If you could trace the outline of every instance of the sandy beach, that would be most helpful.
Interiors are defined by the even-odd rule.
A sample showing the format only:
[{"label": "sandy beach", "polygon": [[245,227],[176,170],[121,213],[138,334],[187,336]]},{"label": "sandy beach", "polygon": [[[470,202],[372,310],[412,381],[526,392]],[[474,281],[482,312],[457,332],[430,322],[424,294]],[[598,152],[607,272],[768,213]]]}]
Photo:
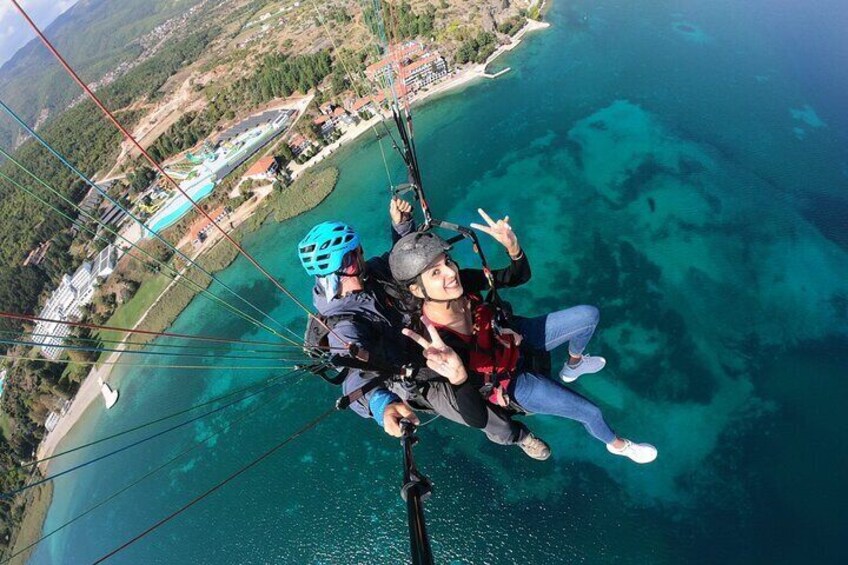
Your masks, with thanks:
[{"label": "sandy beach", "polygon": [[[61,441],[101,394],[99,380],[108,381],[113,363],[118,362],[121,354],[116,352],[107,357],[108,364],[93,368],[80,387],[65,415],[61,417],[55,428],[44,437],[37,450],[37,459],[43,459],[52,455]],[[484,63],[469,66],[454,72],[450,77],[431,88],[411,98],[411,104],[419,104],[426,100],[453,90],[477,79],[492,78],[499,76],[508,69],[494,75],[487,74],[486,69],[496,58],[518,46],[527,33],[549,27],[549,23],[532,20],[528,20],[526,25],[513,37],[510,43],[500,46]],[[304,164],[291,163],[289,167],[292,172],[292,179],[299,177],[304,171],[325,159],[343,145],[352,141],[373,128],[382,120],[390,116],[384,114],[359,123],[347,129],[339,139],[328,145]],[[256,198],[250,200],[236,210],[230,220],[231,225],[235,228],[248,218],[258,207],[271,190],[270,185],[254,191]],[[213,242],[222,236],[218,232],[216,237],[212,237],[191,257],[194,259],[211,246]],[[143,322],[148,312],[156,306],[158,299],[138,320],[133,329]],[[46,474],[50,461],[40,464],[41,471]],[[171,282],[162,295],[176,283]],[[120,400],[114,409],[120,410],[121,405]]]}]

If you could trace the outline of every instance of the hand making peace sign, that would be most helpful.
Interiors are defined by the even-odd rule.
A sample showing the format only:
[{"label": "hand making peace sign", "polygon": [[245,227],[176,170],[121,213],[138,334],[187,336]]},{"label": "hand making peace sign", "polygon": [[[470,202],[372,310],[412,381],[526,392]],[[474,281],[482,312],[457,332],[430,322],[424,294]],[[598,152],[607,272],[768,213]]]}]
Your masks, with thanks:
[{"label": "hand making peace sign", "polygon": [[469,224],[473,228],[488,234],[504,246],[511,257],[515,258],[519,256],[521,251],[517,238],[509,223],[509,215],[496,222],[483,210],[478,208],[478,212],[489,226],[473,223]]},{"label": "hand making peace sign", "polygon": [[436,329],[426,318],[424,324],[431,338],[430,342],[420,335],[409,329],[403,329],[402,333],[414,341],[423,348],[423,353],[429,368],[447,379],[454,385],[462,384],[468,377],[466,370],[460,357],[454,350],[443,342]]}]

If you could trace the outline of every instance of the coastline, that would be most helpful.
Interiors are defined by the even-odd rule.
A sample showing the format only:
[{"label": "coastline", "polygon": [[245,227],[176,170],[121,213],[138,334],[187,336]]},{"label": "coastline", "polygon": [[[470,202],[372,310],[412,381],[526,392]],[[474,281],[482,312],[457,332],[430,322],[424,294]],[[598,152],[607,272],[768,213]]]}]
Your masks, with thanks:
[{"label": "coastline", "polygon": [[53,486],[50,482],[35,487],[29,498],[28,509],[18,529],[10,541],[6,555],[0,555],[0,559],[7,560],[11,563],[27,563],[35,549],[35,543],[42,535],[48,510],[52,502],[53,494]]},{"label": "coastline", "polygon": [[527,19],[526,24],[512,37],[510,42],[500,46],[487,58],[485,62],[467,67],[457,72],[450,78],[438,84],[433,88],[424,92],[420,95],[411,98],[411,104],[419,104],[438,95],[446,93],[477,79],[484,78],[494,79],[509,71],[509,67],[493,75],[487,72],[488,66],[502,55],[518,47],[527,33],[548,28],[551,24],[547,22]]},{"label": "coastline", "polygon": [[[59,444],[100,395],[99,378],[107,383],[113,366],[104,364],[91,370],[81,385],[65,415],[60,419],[55,428],[44,437],[37,450],[37,459],[43,459],[49,457],[54,453]],[[464,68],[433,88],[411,99],[411,104],[419,104],[436,96],[450,92],[479,78],[493,78],[502,74],[487,75],[486,68],[501,55],[516,48],[527,33],[549,27],[550,23],[528,19],[524,27],[514,35],[509,43],[501,46],[483,63]],[[340,147],[358,138],[388,116],[381,114],[364,121],[348,129],[339,139],[325,147],[307,162],[301,165],[295,163],[290,166],[293,181],[309,169],[322,162]],[[248,203],[235,212],[243,218],[239,225],[257,210],[264,199],[271,192],[267,191],[254,204]],[[133,327],[133,329],[143,322],[147,315],[156,305],[161,297],[176,283],[172,281],[163,291],[159,298],[145,311]],[[107,363],[117,362],[120,358],[120,352],[114,352],[106,359]],[[50,461],[46,461],[38,465],[42,472],[47,475]],[[191,258],[194,259],[212,246],[205,246]],[[251,208],[243,210],[247,205]]]}]

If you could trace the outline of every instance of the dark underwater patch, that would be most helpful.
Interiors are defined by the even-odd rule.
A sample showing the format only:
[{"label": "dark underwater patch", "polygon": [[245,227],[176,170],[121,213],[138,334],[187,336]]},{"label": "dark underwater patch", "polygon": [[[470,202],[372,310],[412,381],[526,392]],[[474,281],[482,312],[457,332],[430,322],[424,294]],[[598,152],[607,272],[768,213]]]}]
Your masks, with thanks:
[{"label": "dark underwater patch", "polygon": [[621,195],[621,204],[625,206],[637,199],[643,191],[643,188],[659,176],[664,175],[673,175],[675,171],[661,164],[655,159],[653,155],[648,155],[640,165],[634,170],[630,170],[626,179],[620,183],[617,190]]},{"label": "dark underwater patch", "polygon": [[816,227],[823,236],[844,248],[848,250],[848,200],[828,194],[819,193],[805,206],[801,210],[803,216]]},{"label": "dark underwater patch", "polygon": [[[592,303],[601,310],[601,325],[599,331],[603,332],[604,325],[612,326],[625,321],[646,331],[659,332],[669,343],[656,354],[629,361],[638,368],[626,374],[627,385],[644,398],[661,401],[708,403],[717,390],[718,382],[707,367],[697,358],[697,348],[688,333],[685,321],[680,313],[665,306],[661,283],[662,270],[629,242],[623,241],[608,243],[596,232],[591,243],[591,251],[580,256],[575,262],[579,274],[573,275],[563,267],[554,272],[564,292],[574,297],[574,303]],[[624,365],[615,343],[607,343],[604,352],[612,367]],[[546,297],[536,301],[534,306],[542,312],[565,306]]]},{"label": "dark underwater patch", "polygon": [[574,162],[576,168],[581,172],[585,170],[582,154],[582,147],[580,143],[565,136],[558,136],[557,141],[558,141],[557,145],[563,147]]},{"label": "dark underwater patch", "polygon": [[699,160],[686,156],[680,156],[678,159],[678,174],[683,177],[687,177],[705,172],[707,169]]}]

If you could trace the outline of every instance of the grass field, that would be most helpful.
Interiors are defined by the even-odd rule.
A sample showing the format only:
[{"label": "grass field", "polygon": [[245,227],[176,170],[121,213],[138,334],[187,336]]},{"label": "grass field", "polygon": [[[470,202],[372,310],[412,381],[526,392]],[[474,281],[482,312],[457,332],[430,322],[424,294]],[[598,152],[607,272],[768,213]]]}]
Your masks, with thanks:
[{"label": "grass field", "polygon": [[[143,282],[132,299],[118,307],[113,315],[104,325],[125,328],[131,328],[162,292],[170,282],[169,278],[161,274],[157,274]],[[120,340],[126,335],[120,332],[104,330],[98,333],[100,338],[106,340]],[[100,356],[102,360],[109,353],[105,353]]]}]

